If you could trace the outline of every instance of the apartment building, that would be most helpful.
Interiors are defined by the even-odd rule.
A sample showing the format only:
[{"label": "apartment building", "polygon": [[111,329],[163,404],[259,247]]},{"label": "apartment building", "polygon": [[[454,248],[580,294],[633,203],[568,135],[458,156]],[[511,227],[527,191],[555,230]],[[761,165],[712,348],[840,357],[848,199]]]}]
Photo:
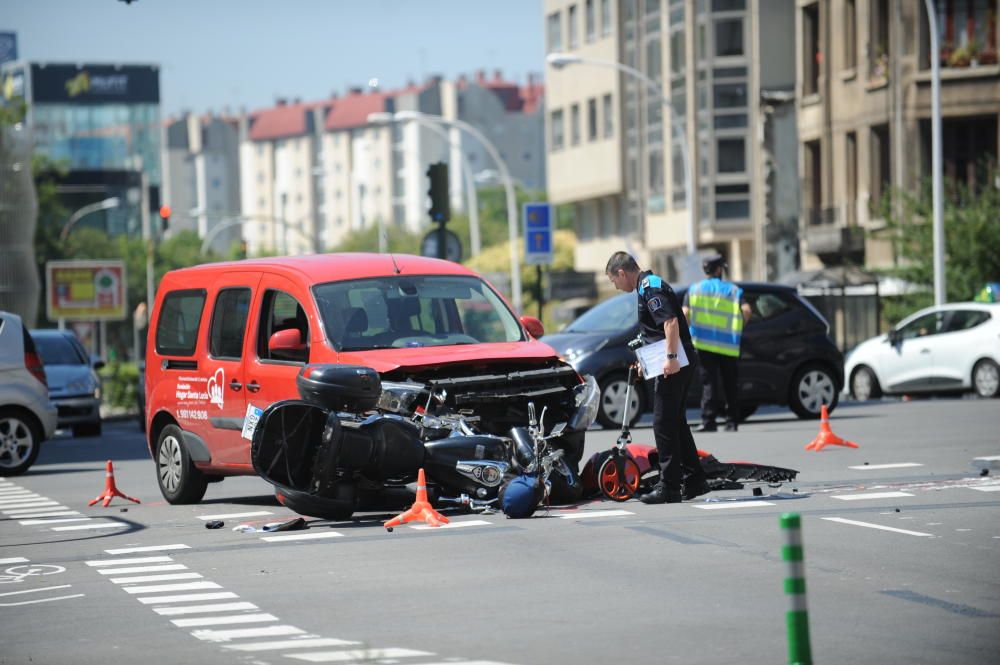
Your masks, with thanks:
[{"label": "apartment building", "polygon": [[[793,182],[775,176],[782,169],[796,173],[796,141],[787,141],[787,131],[795,132],[794,105],[789,104],[794,88],[794,0],[545,0],[547,51],[579,59],[579,63],[546,69],[548,178],[551,201],[576,207],[579,239],[576,258],[577,269],[600,270],[611,251],[624,248],[671,280],[692,279],[692,263],[687,258],[689,245],[701,252],[722,251],[727,257],[735,277],[765,278],[782,269],[794,269],[797,239],[779,245],[784,229],[797,230],[794,221],[798,205]],[[637,70],[641,77],[623,72],[611,62]],[[691,191],[685,186],[690,173]]]},{"label": "apartment building", "polygon": [[931,57],[940,58],[943,164],[945,177],[982,187],[980,164],[997,159],[1000,118],[1000,68],[997,57],[997,0],[935,0],[940,53],[930,53],[930,22],[923,2],[896,0],[796,0],[796,18],[798,83],[797,96],[802,205],[801,218],[803,269],[849,264],[883,268],[894,262],[890,243],[877,233],[885,225],[877,205],[891,186],[915,191],[931,172]]}]

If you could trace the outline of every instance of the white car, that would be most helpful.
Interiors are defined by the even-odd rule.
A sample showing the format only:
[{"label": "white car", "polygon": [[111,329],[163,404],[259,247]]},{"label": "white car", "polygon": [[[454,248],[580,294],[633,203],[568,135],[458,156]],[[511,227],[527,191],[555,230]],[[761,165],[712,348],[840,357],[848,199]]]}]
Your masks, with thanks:
[{"label": "white car", "polygon": [[57,423],[57,410],[49,398],[46,378],[40,357],[19,316],[8,312],[0,311],[0,476],[11,476],[23,473],[33,464],[38,455],[42,441],[54,435]]},{"label": "white car", "polygon": [[847,357],[845,367],[848,387],[854,398],[862,401],[879,397],[883,394],[899,394],[972,391],[983,397],[996,397],[1000,391],[1000,303],[962,302],[923,309],[909,316],[887,333],[861,343]]}]

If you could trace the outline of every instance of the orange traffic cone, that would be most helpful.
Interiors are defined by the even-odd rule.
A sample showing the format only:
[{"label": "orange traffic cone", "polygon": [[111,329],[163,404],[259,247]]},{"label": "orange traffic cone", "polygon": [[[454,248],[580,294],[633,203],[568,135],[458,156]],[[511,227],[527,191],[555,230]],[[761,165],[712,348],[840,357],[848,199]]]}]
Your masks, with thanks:
[{"label": "orange traffic cone", "polygon": [[129,500],[136,503],[142,503],[137,499],[133,498],[126,495],[117,489],[114,476],[112,461],[108,460],[106,466],[106,484],[103,492],[94,499],[88,503],[88,506],[92,506],[103,499],[102,507],[108,507],[112,499],[116,496]]},{"label": "orange traffic cone", "polygon": [[411,508],[383,524],[387,529],[413,521],[421,521],[431,526],[440,526],[449,522],[447,518],[434,510],[428,500],[424,470],[421,468],[418,472],[416,499]]},{"label": "orange traffic cone", "polygon": [[821,405],[821,421],[819,433],[815,439],[804,447],[808,450],[821,451],[826,445],[836,445],[854,448],[859,448],[858,444],[841,438],[835,435],[830,428],[827,405]]}]

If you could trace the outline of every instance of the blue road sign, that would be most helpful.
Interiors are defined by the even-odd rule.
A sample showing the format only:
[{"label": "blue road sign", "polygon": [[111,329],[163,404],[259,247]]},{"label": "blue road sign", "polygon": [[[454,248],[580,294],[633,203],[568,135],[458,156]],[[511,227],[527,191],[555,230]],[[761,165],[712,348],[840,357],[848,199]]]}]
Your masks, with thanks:
[{"label": "blue road sign", "polygon": [[551,204],[547,203],[525,203],[524,208],[525,232],[525,264],[530,265],[547,265],[553,263],[553,244],[554,222]]}]

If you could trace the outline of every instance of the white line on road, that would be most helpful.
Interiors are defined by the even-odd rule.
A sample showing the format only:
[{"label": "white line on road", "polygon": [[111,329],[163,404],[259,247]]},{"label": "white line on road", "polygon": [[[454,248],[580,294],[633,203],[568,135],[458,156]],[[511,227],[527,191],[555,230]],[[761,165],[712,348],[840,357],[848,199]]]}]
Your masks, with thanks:
[{"label": "white line on road", "polygon": [[16,503],[28,500],[48,500],[48,498],[32,492],[20,492],[16,493],[12,493],[0,496],[0,506],[10,503]]},{"label": "white line on road", "polygon": [[190,549],[190,546],[183,544],[168,544],[170,545],[142,546],[112,549],[105,550],[106,553],[112,555],[138,553],[145,552],[164,551],[184,549]]},{"label": "white line on road", "polygon": [[18,508],[2,510],[5,515],[23,514],[30,513],[42,513],[57,510],[69,510],[66,506],[57,504],[53,506],[26,508]]},{"label": "white line on road", "polygon": [[85,596],[82,594],[74,594],[71,595],[47,598],[25,601],[10,603],[0,603],[0,607],[8,607],[49,602]]},{"label": "white line on road", "polygon": [[270,515],[274,513],[267,511],[258,511],[254,512],[249,512],[225,514],[213,515],[206,515],[196,516],[200,519],[206,521],[211,520],[230,518],[238,518]]},{"label": "white line on road", "polygon": [[156,596],[137,598],[142,604],[161,604],[181,602],[192,602],[238,598],[237,594],[230,592],[216,592],[212,593],[206,593],[186,594],[167,596]]},{"label": "white line on road", "polygon": [[211,582],[204,581],[202,582],[197,582],[174,584],[133,587],[123,587],[126,592],[132,594],[154,593],[206,589],[221,589],[221,585]]},{"label": "white line on road", "polygon": [[308,654],[286,654],[287,657],[312,662],[353,662],[357,661],[366,662],[387,659],[406,657],[432,656],[434,653],[409,649],[395,648],[376,648],[328,652],[320,652]]},{"label": "white line on road", "polygon": [[288,625],[280,625],[267,627],[226,630],[196,630],[191,633],[193,637],[201,640],[213,642],[226,642],[235,639],[240,639],[254,637],[265,637],[303,634],[307,631]]},{"label": "white line on road", "polygon": [[111,567],[99,569],[98,572],[104,575],[129,574],[137,573],[156,572],[174,570],[182,570],[188,568],[183,564],[168,564],[166,565],[140,566],[136,567],[124,568]]},{"label": "white line on road", "polygon": [[933,534],[926,533],[901,529],[852,520],[836,517],[822,517],[823,520],[845,524],[858,526],[880,530],[922,537],[934,537]]},{"label": "white line on road", "polygon": [[1000,491],[1000,485],[991,485],[989,486],[985,486],[973,487],[969,488],[977,491],[986,492],[995,492]]},{"label": "white line on road", "polygon": [[43,587],[25,590],[9,592],[0,593],[0,597],[25,594],[57,589],[71,587],[69,583],[64,585],[60,585]]},{"label": "white line on road", "polygon": [[870,500],[892,498],[911,497],[915,495],[906,492],[894,491],[889,492],[882,492],[858,494],[846,495],[835,495],[831,498],[847,501],[860,500]]},{"label": "white line on road", "polygon": [[632,515],[635,513],[624,510],[606,510],[602,511],[575,511],[558,513],[554,513],[553,516],[562,519],[582,519],[608,517],[614,517]]},{"label": "white line on road", "polygon": [[227,603],[189,606],[171,607],[153,608],[154,612],[165,616],[169,616],[187,614],[196,614],[229,611],[252,610],[260,609],[257,605],[249,602],[236,602],[234,603]]},{"label": "white line on road", "polygon": [[762,506],[770,506],[775,505],[771,502],[763,501],[727,501],[723,502],[718,502],[691,504],[694,508],[709,510],[737,508],[750,508]]},{"label": "white line on road", "polygon": [[258,623],[278,621],[278,618],[271,614],[263,613],[255,614],[237,615],[218,617],[206,617],[182,619],[172,619],[171,622],[179,627],[192,627],[241,624],[250,623]]},{"label": "white line on road", "polygon": [[473,526],[488,526],[492,523],[482,520],[469,520],[465,521],[459,521],[446,523],[436,527],[426,524],[417,524],[409,525],[409,528],[419,530],[458,528]]},{"label": "white line on road", "polygon": [[272,542],[295,541],[327,538],[342,537],[343,534],[335,532],[325,532],[321,533],[291,534],[261,537],[261,540]]},{"label": "white line on road", "polygon": [[86,517],[77,517],[73,518],[49,519],[30,519],[20,520],[18,524],[25,525],[35,525],[56,523],[75,522],[90,520],[92,518]]},{"label": "white line on road", "polygon": [[14,512],[14,509],[25,509],[45,507],[60,506],[58,502],[50,500],[27,500],[23,501],[6,503],[0,506],[4,513],[10,512]]},{"label": "white line on road", "polygon": [[52,527],[52,530],[57,531],[64,531],[90,529],[115,528],[129,528],[128,524],[121,522],[114,521],[112,522],[100,522],[84,525],[56,527]]},{"label": "white line on road", "polygon": [[222,645],[226,649],[242,651],[256,651],[277,650],[301,648],[330,647],[337,646],[355,646],[360,642],[329,638],[294,638],[288,640]]},{"label": "white line on road", "polygon": [[992,456],[976,457],[975,456],[974,461],[1000,461],[1000,455],[996,456]]},{"label": "white line on road", "polygon": [[112,582],[118,584],[145,583],[148,582],[173,581],[187,579],[203,579],[203,575],[195,572],[189,572],[187,573],[176,573],[159,575],[137,576],[118,578],[110,578]]},{"label": "white line on road", "polygon": [[86,564],[92,567],[129,565],[134,564],[160,563],[167,562],[174,562],[170,556],[157,556],[155,557],[140,557],[120,559],[98,560],[87,561]]},{"label": "white line on road", "polygon": [[29,562],[29,559],[21,557],[12,557],[10,558],[6,558],[0,559],[0,565],[12,563],[24,563]]},{"label": "white line on road", "polygon": [[899,468],[921,467],[924,464],[906,462],[908,463],[893,463],[870,465],[860,465],[850,466],[847,468],[858,470],[875,470]]},{"label": "white line on road", "polygon": [[67,511],[43,512],[17,513],[6,516],[12,519],[40,518],[45,517],[78,516],[82,514],[78,511],[65,510]]}]

